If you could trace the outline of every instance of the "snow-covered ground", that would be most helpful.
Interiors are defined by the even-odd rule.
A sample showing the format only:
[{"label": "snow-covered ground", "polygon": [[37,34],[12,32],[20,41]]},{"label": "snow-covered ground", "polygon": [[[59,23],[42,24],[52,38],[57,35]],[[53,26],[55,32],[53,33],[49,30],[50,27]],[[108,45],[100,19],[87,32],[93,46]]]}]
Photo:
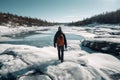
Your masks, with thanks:
[{"label": "snow-covered ground", "polygon": [[[0,79],[8,80],[12,79],[11,80],[17,79],[15,80],[119,80],[120,78],[120,60],[115,57],[111,55],[95,52],[86,48],[84,49],[80,46],[81,42],[81,40],[68,40],[68,48],[66,52],[65,50],[65,57],[64,55],[65,61],[66,62],[61,63],[58,61],[57,56],[57,49],[52,46],[48,46],[41,48],[36,47],[34,46],[22,45],[4,44],[0,44]],[[99,28],[100,30],[96,33],[95,34],[97,26],[96,27],[96,28],[84,27],[64,27],[63,31],[66,33],[71,34],[81,35],[85,37],[86,38],[93,39],[94,37],[103,36],[99,34],[103,34],[108,35],[109,31],[107,30],[106,31],[106,27]],[[22,33],[28,31],[32,31],[34,30],[38,32],[41,30],[46,29],[57,29],[57,27],[29,27],[31,28],[22,27],[18,29],[19,28],[8,28],[4,26],[0,26],[0,33],[1,39],[0,39],[2,42],[2,39],[10,39],[7,37],[2,37],[3,35],[16,34]],[[107,27],[107,29],[110,29],[113,27],[109,28]],[[117,32],[119,32],[119,30],[114,31]],[[89,50],[89,52],[85,50],[85,49]],[[118,37],[114,37],[117,39],[118,39]]]}]

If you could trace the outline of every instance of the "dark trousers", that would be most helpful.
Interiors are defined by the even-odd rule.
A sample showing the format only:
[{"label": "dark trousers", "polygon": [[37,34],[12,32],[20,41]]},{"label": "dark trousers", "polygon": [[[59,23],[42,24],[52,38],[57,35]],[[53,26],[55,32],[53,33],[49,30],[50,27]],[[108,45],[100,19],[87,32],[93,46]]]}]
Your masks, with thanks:
[{"label": "dark trousers", "polygon": [[64,60],[64,46],[57,46],[58,54],[58,59],[61,60],[62,63]]}]

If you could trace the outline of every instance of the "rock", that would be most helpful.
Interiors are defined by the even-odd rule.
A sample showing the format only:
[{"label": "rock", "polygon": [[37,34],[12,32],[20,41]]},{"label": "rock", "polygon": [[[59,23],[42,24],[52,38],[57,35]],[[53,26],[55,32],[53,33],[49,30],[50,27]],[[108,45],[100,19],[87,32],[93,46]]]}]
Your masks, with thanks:
[{"label": "rock", "polygon": [[89,40],[85,40],[82,42],[82,46],[87,47],[89,47],[91,49],[102,52],[111,54],[117,56],[120,54],[120,43],[111,42],[103,41],[96,41],[92,40],[94,41]]}]

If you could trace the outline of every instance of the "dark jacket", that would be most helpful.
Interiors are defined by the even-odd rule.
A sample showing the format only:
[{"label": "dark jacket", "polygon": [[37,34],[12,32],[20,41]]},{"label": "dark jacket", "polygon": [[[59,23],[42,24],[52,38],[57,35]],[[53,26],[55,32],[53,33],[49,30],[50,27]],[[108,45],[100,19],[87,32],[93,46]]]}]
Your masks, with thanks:
[{"label": "dark jacket", "polygon": [[67,43],[65,35],[60,29],[59,31],[57,31],[54,37],[54,47],[56,47],[57,39],[57,37],[61,34],[63,34],[64,38],[64,44],[66,49],[67,47]]}]

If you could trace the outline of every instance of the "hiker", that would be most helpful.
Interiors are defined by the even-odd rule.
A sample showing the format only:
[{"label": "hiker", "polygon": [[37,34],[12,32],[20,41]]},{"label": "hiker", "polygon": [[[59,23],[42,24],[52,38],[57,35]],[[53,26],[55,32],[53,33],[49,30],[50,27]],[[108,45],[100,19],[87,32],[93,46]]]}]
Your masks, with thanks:
[{"label": "hiker", "polygon": [[61,60],[62,63],[64,60],[64,48],[67,48],[67,43],[65,35],[62,31],[61,27],[59,25],[58,30],[55,35],[54,38],[54,47],[56,48],[57,45],[58,55],[58,59]]}]

